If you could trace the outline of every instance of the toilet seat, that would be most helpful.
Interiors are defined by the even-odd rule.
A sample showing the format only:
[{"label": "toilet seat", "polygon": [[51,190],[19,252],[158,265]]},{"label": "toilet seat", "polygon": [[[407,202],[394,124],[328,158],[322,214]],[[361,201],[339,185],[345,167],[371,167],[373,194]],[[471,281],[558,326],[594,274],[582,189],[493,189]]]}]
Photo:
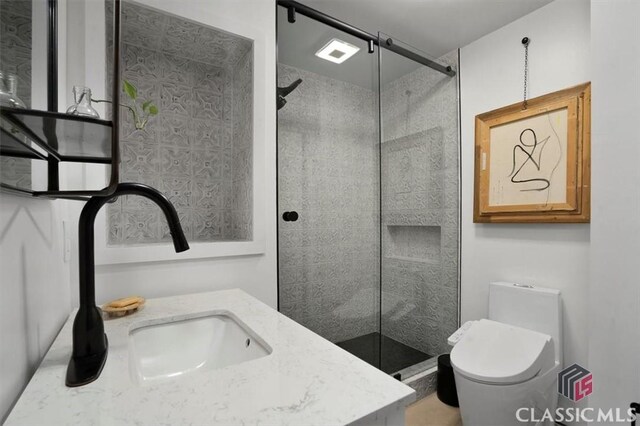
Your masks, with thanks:
[{"label": "toilet seat", "polygon": [[454,368],[461,374],[471,380],[488,384],[507,385],[525,382],[554,366],[554,350],[551,336],[530,330],[485,319],[482,319],[474,324],[463,336],[453,349],[451,353],[451,362]]}]

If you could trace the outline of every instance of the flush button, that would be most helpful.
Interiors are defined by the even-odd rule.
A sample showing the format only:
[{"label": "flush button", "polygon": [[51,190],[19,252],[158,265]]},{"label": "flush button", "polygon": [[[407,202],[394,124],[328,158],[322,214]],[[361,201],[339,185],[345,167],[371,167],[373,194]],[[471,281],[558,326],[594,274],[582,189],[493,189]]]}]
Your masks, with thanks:
[{"label": "flush button", "polygon": [[534,286],[530,285],[514,283],[513,285],[517,287],[526,288],[534,288]]}]

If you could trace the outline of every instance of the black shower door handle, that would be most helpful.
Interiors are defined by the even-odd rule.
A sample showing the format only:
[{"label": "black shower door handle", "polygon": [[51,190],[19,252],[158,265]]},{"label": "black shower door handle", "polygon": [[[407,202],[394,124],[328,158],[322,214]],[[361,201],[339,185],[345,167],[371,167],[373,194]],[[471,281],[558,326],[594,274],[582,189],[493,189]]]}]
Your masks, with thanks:
[{"label": "black shower door handle", "polygon": [[289,212],[284,212],[283,215],[283,220],[289,222],[289,221],[294,222],[298,220],[299,216],[297,212],[295,211],[291,211]]}]

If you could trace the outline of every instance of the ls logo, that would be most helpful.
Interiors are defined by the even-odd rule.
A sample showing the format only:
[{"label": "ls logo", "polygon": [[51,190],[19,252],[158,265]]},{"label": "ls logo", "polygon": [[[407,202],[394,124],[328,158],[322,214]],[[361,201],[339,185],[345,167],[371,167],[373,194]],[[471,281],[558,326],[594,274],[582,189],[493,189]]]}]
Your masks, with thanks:
[{"label": "ls logo", "polygon": [[590,371],[577,364],[574,364],[558,373],[558,393],[575,402],[579,401],[593,392],[593,376]]}]

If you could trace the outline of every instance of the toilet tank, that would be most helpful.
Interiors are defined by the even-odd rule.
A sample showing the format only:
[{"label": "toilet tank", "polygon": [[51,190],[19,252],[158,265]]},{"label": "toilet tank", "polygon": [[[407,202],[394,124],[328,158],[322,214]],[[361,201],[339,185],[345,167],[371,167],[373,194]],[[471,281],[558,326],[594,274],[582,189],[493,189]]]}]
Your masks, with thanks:
[{"label": "toilet tank", "polygon": [[547,288],[504,282],[494,282],[490,284],[489,303],[489,319],[499,322],[513,325],[547,334],[553,338],[557,361],[562,365],[562,310],[559,290]]}]

